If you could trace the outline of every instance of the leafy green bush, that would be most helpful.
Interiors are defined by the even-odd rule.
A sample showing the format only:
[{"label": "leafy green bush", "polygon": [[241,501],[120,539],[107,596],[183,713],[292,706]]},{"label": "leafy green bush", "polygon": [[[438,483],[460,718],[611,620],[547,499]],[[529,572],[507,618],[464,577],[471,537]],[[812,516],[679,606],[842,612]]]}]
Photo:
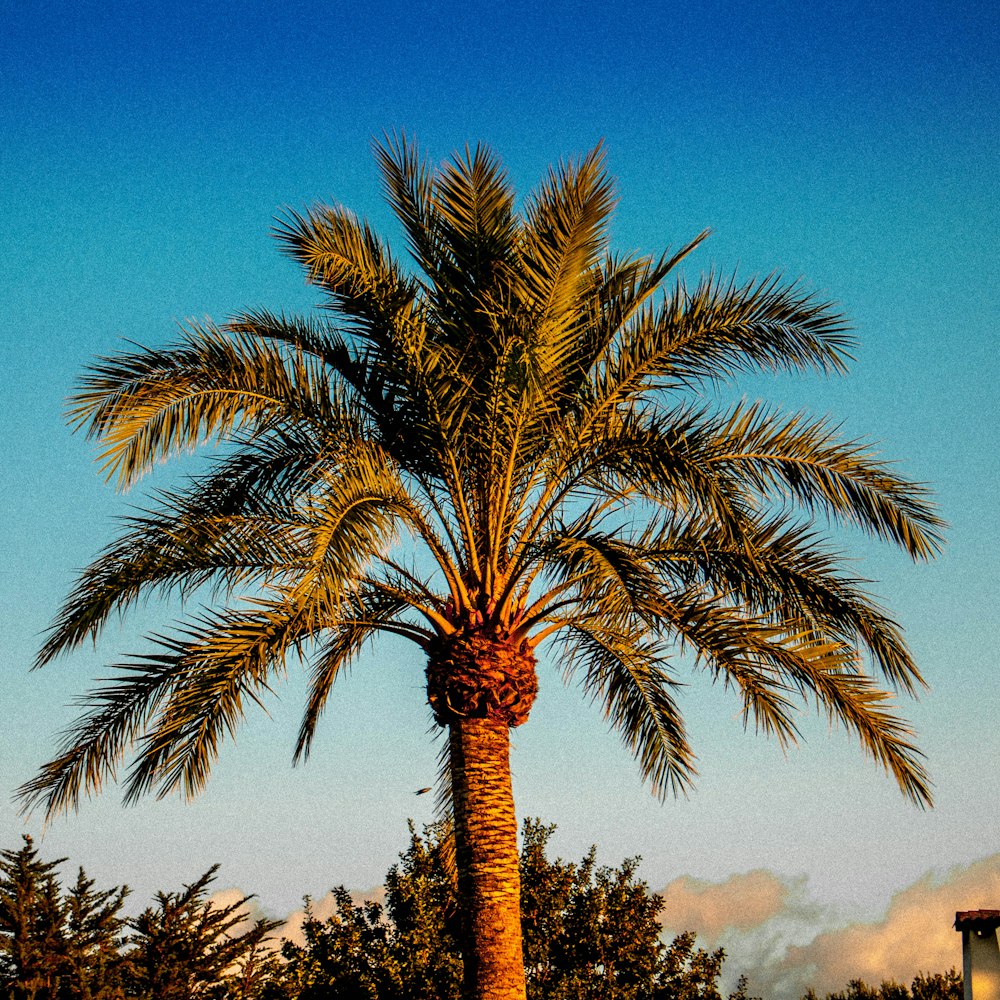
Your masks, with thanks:
[{"label": "leafy green bush", "polygon": [[[663,902],[637,877],[638,859],[628,859],[618,868],[597,865],[594,848],[578,864],[548,858],[546,847],[555,828],[530,819],[524,823],[521,856],[523,943],[529,1000],[720,1000],[717,983],[725,955],[721,948],[711,953],[695,947],[695,935],[687,932],[665,946],[657,916]],[[282,953],[287,962],[283,983],[275,985],[273,996],[311,1000],[331,997],[371,1000],[458,1000],[462,981],[454,871],[446,828],[427,826],[422,837],[410,826],[410,845],[387,875],[385,903],[355,904],[343,886],[334,891],[336,912],[325,921],[316,920],[308,900],[303,944],[286,942]],[[745,991],[734,996],[734,1000],[746,1000]]]}]

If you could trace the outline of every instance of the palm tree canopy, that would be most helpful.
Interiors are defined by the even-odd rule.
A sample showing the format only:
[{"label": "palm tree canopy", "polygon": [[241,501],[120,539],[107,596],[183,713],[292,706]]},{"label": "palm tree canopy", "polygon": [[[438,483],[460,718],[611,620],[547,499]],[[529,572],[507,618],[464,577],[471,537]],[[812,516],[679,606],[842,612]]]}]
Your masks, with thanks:
[{"label": "palm tree canopy", "polygon": [[502,165],[490,150],[478,146],[433,169],[404,137],[375,147],[385,193],[405,233],[413,266],[404,266],[367,224],[339,206],[285,214],[275,235],[325,298],[316,319],[247,310],[223,325],[192,325],[168,348],[139,350],[94,364],[71,404],[70,421],[103,444],[102,468],[122,489],[132,487],[156,462],[215,440],[224,446],[213,466],[177,490],[159,493],[81,575],[38,654],[39,665],[97,635],[109,618],[152,592],[189,594],[210,583],[220,597],[216,609],[195,615],[93,692],[60,752],[21,793],[50,814],[76,805],[135,755],[125,780],[125,796],[201,789],[220,744],[297,653],[309,662],[310,688],[295,755],[305,757],[336,677],[374,634],[387,631],[409,638],[428,654],[428,697],[438,723],[469,714],[523,723],[534,699],[535,648],[551,638],[564,668],[615,725],[658,794],[686,787],[695,763],[675,696],[681,654],[739,693],[746,722],[786,743],[796,741],[799,706],[811,702],[848,728],[915,802],[929,802],[928,784],[910,729],[895,712],[888,688],[912,694],[923,683],[897,625],[827,548],[822,528],[850,524],[923,560],[938,551],[942,527],[923,487],[902,478],[827,420],[755,403],[713,405],[703,388],[751,372],[845,372],[852,340],[838,310],[778,276],[744,282],[707,276],[690,287],[673,271],[707,234],[659,257],[612,253],[608,233],[617,198],[601,148],[552,170],[521,208]]}]

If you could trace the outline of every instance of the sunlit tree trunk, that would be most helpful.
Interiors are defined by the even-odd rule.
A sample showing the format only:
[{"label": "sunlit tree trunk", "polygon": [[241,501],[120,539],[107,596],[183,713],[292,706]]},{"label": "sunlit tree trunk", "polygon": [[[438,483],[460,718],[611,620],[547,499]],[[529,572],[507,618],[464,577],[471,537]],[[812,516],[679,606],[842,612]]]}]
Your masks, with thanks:
[{"label": "sunlit tree trunk", "polygon": [[467,1000],[526,1000],[520,917],[520,886],[516,823],[509,765],[509,728],[504,721],[486,718],[459,718],[450,722],[450,755],[454,805],[459,894],[462,904],[462,946],[464,965],[464,995]]}]

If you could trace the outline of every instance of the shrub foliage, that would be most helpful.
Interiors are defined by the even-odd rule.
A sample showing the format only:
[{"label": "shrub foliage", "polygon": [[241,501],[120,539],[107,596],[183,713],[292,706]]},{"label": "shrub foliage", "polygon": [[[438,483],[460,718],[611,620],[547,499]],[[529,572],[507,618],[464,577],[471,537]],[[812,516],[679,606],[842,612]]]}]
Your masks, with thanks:
[{"label": "shrub foliage", "polygon": [[[357,901],[343,885],[332,891],[333,914],[322,920],[308,896],[301,931],[294,940],[275,938],[276,922],[249,918],[246,895],[224,906],[209,899],[216,866],[177,892],[159,892],[150,906],[133,918],[122,915],[127,886],[99,890],[81,867],[71,886],[64,889],[57,874],[64,859],[43,861],[28,836],[20,850],[0,850],[0,1000],[459,1000],[463,980],[454,857],[446,826],[433,824],[418,834],[411,823],[409,844],[385,878],[384,897]],[[664,943],[657,917],[663,903],[638,876],[638,857],[615,867],[598,865],[594,847],[577,863],[549,857],[548,846],[556,827],[530,819],[523,825],[520,858],[523,947],[529,1000],[722,1000],[719,985],[725,951],[699,948],[691,931]],[[823,1000],[962,1000],[962,977],[953,969],[945,974],[919,974],[908,987],[888,980],[873,988],[858,979]],[[749,1000],[745,977],[727,1000]],[[811,990],[801,1000],[820,1000]]]}]

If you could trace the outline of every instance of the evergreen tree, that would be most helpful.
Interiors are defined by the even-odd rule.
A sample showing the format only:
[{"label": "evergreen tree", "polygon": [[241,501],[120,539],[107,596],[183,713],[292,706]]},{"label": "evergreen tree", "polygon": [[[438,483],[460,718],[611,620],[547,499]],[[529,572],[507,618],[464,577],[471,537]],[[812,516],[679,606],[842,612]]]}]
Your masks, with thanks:
[{"label": "evergreen tree", "polygon": [[217,864],[179,893],[157,893],[155,905],[128,922],[132,932],[132,949],[128,952],[127,995],[135,1000],[235,1000],[233,991],[242,990],[240,998],[252,996],[255,983],[247,981],[247,972],[258,966],[264,937],[278,924],[260,919],[247,933],[237,933],[237,928],[246,918],[245,905],[251,897],[247,896],[227,906],[215,906],[206,900],[206,890],[216,876]]},{"label": "evergreen tree", "polygon": [[[355,905],[347,889],[341,886],[333,891],[336,910],[326,921],[314,917],[311,900],[306,899],[306,917],[303,927],[304,941],[302,946],[286,940],[281,952],[287,963],[281,996],[296,1000],[326,1000],[331,997],[346,1000],[379,1000],[400,994],[401,982],[388,944],[389,930],[378,902]],[[277,989],[270,995],[279,996]]]},{"label": "evergreen tree", "polygon": [[953,968],[947,972],[931,974],[918,973],[911,983],[910,991],[912,1000],[963,1000],[964,994],[963,975]]},{"label": "evergreen tree", "polygon": [[121,915],[121,909],[129,890],[127,886],[94,892],[95,881],[87,877],[84,869],[80,867],[75,885],[66,893],[64,903],[65,969],[59,1000],[111,1000],[122,996],[123,936],[126,920]]},{"label": "evergreen tree", "polygon": [[[655,1000],[720,1000],[718,982],[725,956],[724,949],[720,948],[711,952],[695,947],[696,935],[689,931],[676,936],[660,956],[656,977]],[[746,997],[746,977],[741,977],[736,992],[730,995],[730,1000],[761,1000]]]},{"label": "evergreen tree", "polygon": [[0,853],[0,987],[11,1000],[56,1000],[61,973],[66,969],[66,955],[63,931],[63,916],[55,870],[65,859],[42,862],[30,836],[24,836],[24,845],[19,851],[5,850]]},{"label": "evergreen tree", "polygon": [[639,1000],[643,998],[690,1000],[719,1000],[717,982],[725,955],[721,948],[712,953],[694,947],[695,935],[689,932],[664,945],[657,916],[662,907],[662,899],[637,877],[639,858],[626,859],[618,868],[597,865],[593,846],[579,864],[549,859],[545,850],[555,828],[530,819],[524,823],[521,858],[522,924],[529,1000]]},{"label": "evergreen tree", "polygon": [[393,929],[391,944],[394,960],[401,982],[406,984],[407,995],[415,1000],[434,1000],[459,996],[463,970],[460,954],[460,928],[454,859],[449,829],[443,823],[426,829],[424,838],[417,834],[411,821],[409,846],[387,875],[385,908]]},{"label": "evergreen tree", "polygon": [[249,933],[246,952],[238,962],[229,982],[228,1000],[286,1000],[287,995],[281,988],[285,975],[285,965],[276,949],[274,940],[270,936],[270,932],[277,924],[269,922],[258,922]]},{"label": "evergreen tree", "polygon": [[661,905],[659,897],[649,895],[646,885],[635,878],[639,859],[628,859],[617,869],[596,866],[596,848],[592,848],[579,865],[549,860],[544,852],[555,827],[528,820],[524,823],[521,874],[523,891],[522,918],[529,997],[548,1000],[597,997],[618,1000],[647,995],[656,978],[663,947],[659,939],[661,929],[656,917]]}]

